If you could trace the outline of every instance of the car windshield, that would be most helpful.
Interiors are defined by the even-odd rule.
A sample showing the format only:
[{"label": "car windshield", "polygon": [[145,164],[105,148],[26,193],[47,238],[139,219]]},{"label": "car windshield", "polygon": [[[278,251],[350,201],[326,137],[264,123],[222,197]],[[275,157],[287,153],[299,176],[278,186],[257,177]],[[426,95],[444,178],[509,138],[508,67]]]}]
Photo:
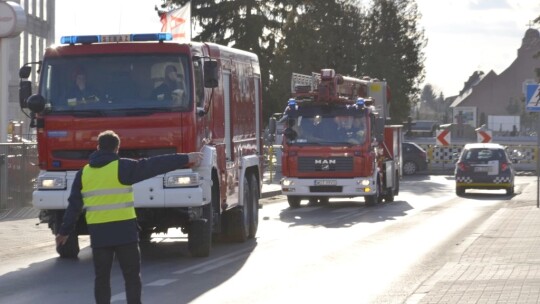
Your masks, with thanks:
[{"label": "car windshield", "polygon": [[315,115],[300,115],[293,118],[287,119],[284,134],[287,139],[289,144],[294,145],[306,145],[349,144],[363,144],[366,139],[366,120],[365,116],[344,115],[335,116]]},{"label": "car windshield", "polygon": [[464,151],[463,160],[474,161],[482,161],[501,160],[505,160],[505,158],[504,151],[499,149],[471,149]]},{"label": "car windshield", "polygon": [[190,108],[190,102],[191,98],[189,73],[186,56],[170,55],[124,55],[114,55],[51,58],[44,62],[41,80],[41,89],[40,93],[46,100],[46,112],[63,113],[104,113],[117,110],[135,110],[139,111],[152,110],[165,110],[170,111],[171,109],[186,110]]}]

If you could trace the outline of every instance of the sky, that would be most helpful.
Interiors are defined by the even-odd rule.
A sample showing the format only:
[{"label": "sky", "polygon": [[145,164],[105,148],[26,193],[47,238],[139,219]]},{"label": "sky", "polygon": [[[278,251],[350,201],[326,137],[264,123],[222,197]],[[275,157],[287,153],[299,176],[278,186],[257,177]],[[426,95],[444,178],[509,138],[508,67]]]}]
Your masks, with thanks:
[{"label": "sky", "polygon": [[[443,93],[445,97],[457,95],[469,77],[475,71],[480,70],[486,73],[492,70],[498,74],[504,71],[515,59],[523,37],[531,21],[540,15],[540,1],[536,0],[415,0],[422,16],[419,22],[419,28],[423,29],[428,42],[423,51],[425,59],[425,84],[430,83],[437,92]],[[145,33],[161,31],[161,24],[153,7],[163,2],[158,0],[56,0],[56,43],[63,35],[88,34]]]}]

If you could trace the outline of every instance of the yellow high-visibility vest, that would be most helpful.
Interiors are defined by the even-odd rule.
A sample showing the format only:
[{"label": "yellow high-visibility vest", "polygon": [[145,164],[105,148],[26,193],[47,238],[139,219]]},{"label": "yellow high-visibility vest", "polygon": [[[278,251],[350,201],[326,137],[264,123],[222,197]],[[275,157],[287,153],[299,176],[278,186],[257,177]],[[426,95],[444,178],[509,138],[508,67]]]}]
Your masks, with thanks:
[{"label": "yellow high-visibility vest", "polygon": [[93,168],[87,165],[83,168],[82,175],[82,194],[86,217],[87,224],[95,224],[120,221],[136,218],[134,203],[133,187],[121,184],[118,178],[118,159],[100,168]]}]

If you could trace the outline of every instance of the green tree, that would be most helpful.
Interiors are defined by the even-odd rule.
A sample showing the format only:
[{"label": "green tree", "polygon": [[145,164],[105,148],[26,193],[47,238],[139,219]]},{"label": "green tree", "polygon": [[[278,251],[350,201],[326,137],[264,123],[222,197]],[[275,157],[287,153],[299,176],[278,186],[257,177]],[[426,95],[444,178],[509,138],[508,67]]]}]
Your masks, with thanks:
[{"label": "green tree", "polygon": [[356,76],[355,64],[363,54],[363,47],[361,47],[362,17],[359,6],[349,1],[336,0],[332,1],[324,0],[310,0],[306,1],[297,1],[297,6],[288,15],[282,29],[282,38],[279,42],[271,69],[270,93],[268,97],[271,101],[271,110],[277,112],[283,111],[287,100],[291,94],[290,84],[292,72],[307,74],[318,72],[323,68],[332,68],[339,74]]},{"label": "green tree", "polygon": [[419,87],[424,78],[424,55],[422,51],[427,42],[424,36],[424,31],[420,29],[417,23],[421,16],[414,0],[374,0],[372,5],[367,14],[367,29],[364,36],[366,54],[362,62],[358,62],[361,70],[367,75],[381,79],[386,79],[390,87],[392,96],[390,107],[390,114],[393,122],[399,123],[404,121],[410,112],[411,106],[417,99],[420,91]]},{"label": "green tree", "polygon": [[[268,89],[270,65],[276,51],[277,40],[283,21],[290,10],[294,8],[294,0],[253,0],[231,1],[209,0],[192,1],[191,21],[195,24],[191,27],[196,29],[195,35],[191,38],[195,41],[211,42],[253,52],[258,55],[261,68],[261,79],[263,86],[263,96],[268,95]],[[162,7],[168,9],[186,4],[189,0],[164,0]]]}]

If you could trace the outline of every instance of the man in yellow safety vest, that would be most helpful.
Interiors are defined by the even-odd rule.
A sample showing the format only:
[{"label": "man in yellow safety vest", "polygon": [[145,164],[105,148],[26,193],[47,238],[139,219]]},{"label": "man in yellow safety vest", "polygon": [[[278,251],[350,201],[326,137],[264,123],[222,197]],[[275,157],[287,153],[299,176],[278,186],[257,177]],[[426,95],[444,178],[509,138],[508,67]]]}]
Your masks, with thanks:
[{"label": "man in yellow safety vest", "polygon": [[56,238],[57,246],[61,246],[65,244],[70,234],[74,229],[80,215],[84,208],[86,212],[85,216],[92,247],[95,275],[95,281],[94,292],[96,303],[110,303],[111,298],[110,273],[114,256],[117,256],[125,281],[127,303],[141,303],[140,253],[138,243],[138,228],[135,211],[132,185],[143,180],[171,171],[187,167],[194,167],[199,165],[203,154],[199,152],[163,155],[137,160],[118,157],[118,152],[120,145],[120,137],[114,132],[109,130],[98,134],[98,148],[90,157],[89,163],[82,169],[78,171],[73,182],[70,195],[68,199],[69,203],[64,216],[62,225]]}]

